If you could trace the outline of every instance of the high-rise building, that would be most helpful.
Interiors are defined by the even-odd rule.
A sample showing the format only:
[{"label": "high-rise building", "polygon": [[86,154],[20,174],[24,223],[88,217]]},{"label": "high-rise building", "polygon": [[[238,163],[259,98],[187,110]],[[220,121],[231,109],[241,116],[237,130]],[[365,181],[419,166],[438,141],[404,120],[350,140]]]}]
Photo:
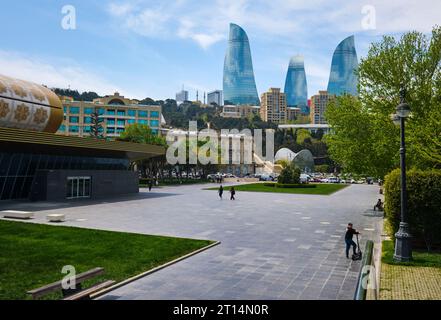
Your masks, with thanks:
[{"label": "high-rise building", "polygon": [[287,111],[286,98],[285,94],[281,92],[280,88],[270,88],[268,92],[263,93],[261,97],[261,102],[260,115],[262,120],[267,122],[282,123],[286,122],[286,113]]},{"label": "high-rise building", "polygon": [[184,102],[189,100],[189,92],[185,90],[181,90],[180,92],[176,93],[176,101],[179,105],[180,104]]},{"label": "high-rise building", "polygon": [[330,94],[326,91],[318,91],[320,92],[312,97],[311,98],[310,115],[311,123],[314,124],[327,124],[327,122],[325,118],[325,112],[327,107],[329,103],[335,96]]},{"label": "high-rise building", "polygon": [[214,90],[216,91],[209,92],[207,95],[207,104],[209,105],[213,103],[214,103],[220,106],[223,106],[223,95],[222,90]]},{"label": "high-rise building", "polygon": [[235,24],[230,24],[230,30],[228,46],[225,58],[223,80],[223,87],[224,101],[226,105],[230,104],[237,105],[259,105],[260,103],[258,95],[254,76],[252,60],[250,46],[247,34],[245,32],[241,27]]},{"label": "high-rise building", "polygon": [[138,100],[131,100],[126,98],[118,93],[108,96],[90,101],[75,101],[70,97],[62,97],[64,113],[64,120],[62,124],[58,129],[57,134],[61,135],[86,137],[90,135],[92,123],[92,114],[97,111],[103,121],[102,124],[104,137],[115,138],[120,136],[127,126],[137,123],[147,125],[151,128],[153,132],[159,134],[162,123],[162,117],[161,106],[151,105],[140,105]]},{"label": "high-rise building", "polygon": [[298,55],[291,58],[288,69],[285,83],[285,87],[284,92],[286,96],[287,102],[287,106],[292,107],[296,107],[301,109],[301,113],[305,114],[309,114],[308,103],[308,96],[307,83],[303,56]]},{"label": "high-rise building", "polygon": [[350,36],[342,41],[337,47],[333,56],[329,81],[327,90],[329,94],[337,95],[349,94],[354,96],[358,95],[357,87],[358,83],[358,78],[355,72],[358,67],[358,61],[355,47],[354,36]]}]

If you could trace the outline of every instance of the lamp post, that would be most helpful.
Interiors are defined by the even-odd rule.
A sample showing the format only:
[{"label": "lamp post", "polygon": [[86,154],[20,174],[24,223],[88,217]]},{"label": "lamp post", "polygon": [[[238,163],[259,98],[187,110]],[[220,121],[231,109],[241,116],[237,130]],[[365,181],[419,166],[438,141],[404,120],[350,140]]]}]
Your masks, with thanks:
[{"label": "lamp post", "polygon": [[405,136],[405,120],[410,116],[410,108],[406,101],[406,89],[403,87],[400,91],[400,103],[396,109],[396,114],[391,115],[394,123],[400,125],[401,139],[400,156],[401,178],[401,219],[398,232],[395,235],[396,241],[395,245],[394,260],[401,262],[411,261],[412,257],[411,240],[412,236],[410,235],[407,213],[407,197],[406,174],[406,159]]}]

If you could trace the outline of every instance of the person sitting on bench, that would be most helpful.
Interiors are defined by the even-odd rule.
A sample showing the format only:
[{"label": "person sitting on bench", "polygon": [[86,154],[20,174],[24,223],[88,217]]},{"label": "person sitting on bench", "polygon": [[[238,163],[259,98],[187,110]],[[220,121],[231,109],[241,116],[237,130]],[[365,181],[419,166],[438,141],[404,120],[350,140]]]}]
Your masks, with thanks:
[{"label": "person sitting on bench", "polygon": [[374,207],[374,211],[376,211],[378,208],[378,211],[383,211],[384,209],[383,203],[380,198],[379,200],[378,198],[378,201]]}]

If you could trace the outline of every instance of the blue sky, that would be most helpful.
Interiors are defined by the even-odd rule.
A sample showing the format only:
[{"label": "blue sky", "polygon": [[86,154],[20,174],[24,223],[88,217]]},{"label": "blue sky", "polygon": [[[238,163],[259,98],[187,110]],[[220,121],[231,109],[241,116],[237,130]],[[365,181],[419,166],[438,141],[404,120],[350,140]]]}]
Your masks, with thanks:
[{"label": "blue sky", "polygon": [[[118,91],[127,97],[140,98],[150,97],[157,99],[174,98],[174,94],[184,85],[190,92],[190,98],[195,99],[196,89],[201,92],[222,89],[223,64],[230,22],[237,23],[245,29],[250,39],[256,82],[260,94],[270,87],[283,87],[290,56],[297,54],[304,55],[310,97],[319,90],[326,89],[333,51],[340,41],[350,35],[354,34],[359,58],[365,56],[370,43],[379,40],[383,34],[398,35],[411,29],[429,33],[433,25],[441,23],[441,0],[403,0],[399,1],[355,0],[273,0],[269,1],[253,0],[206,0],[202,1],[186,0],[82,0],[41,0],[37,1],[19,0],[9,1],[3,0],[0,13],[3,29],[0,45],[0,73],[6,75],[32,81],[54,87],[70,87],[74,89],[95,91],[101,94],[108,94]],[[73,5],[76,10],[76,30],[64,30],[61,25],[63,17],[61,10],[66,5]],[[366,28],[366,22],[372,22],[372,9],[375,9],[375,28]]]}]

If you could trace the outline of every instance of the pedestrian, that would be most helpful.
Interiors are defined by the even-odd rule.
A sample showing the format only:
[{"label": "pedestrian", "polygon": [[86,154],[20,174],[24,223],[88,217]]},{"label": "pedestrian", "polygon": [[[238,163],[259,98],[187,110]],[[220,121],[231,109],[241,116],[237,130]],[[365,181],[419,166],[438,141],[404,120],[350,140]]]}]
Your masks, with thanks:
[{"label": "pedestrian", "polygon": [[222,185],[220,185],[220,187],[218,191],[219,196],[222,201],[222,199],[224,190]]},{"label": "pedestrian", "polygon": [[355,256],[356,252],[356,244],[353,240],[353,235],[356,235],[361,234],[355,230],[352,223],[348,223],[347,230],[345,235],[346,251],[346,256],[349,260],[349,252],[351,245],[353,248],[353,253]]},{"label": "pedestrian", "polygon": [[148,183],[148,187],[150,193],[151,192],[153,184],[152,179],[149,179]]},{"label": "pedestrian", "polygon": [[231,187],[230,192],[231,195],[230,200],[235,200],[235,192],[236,194],[234,187]]}]

